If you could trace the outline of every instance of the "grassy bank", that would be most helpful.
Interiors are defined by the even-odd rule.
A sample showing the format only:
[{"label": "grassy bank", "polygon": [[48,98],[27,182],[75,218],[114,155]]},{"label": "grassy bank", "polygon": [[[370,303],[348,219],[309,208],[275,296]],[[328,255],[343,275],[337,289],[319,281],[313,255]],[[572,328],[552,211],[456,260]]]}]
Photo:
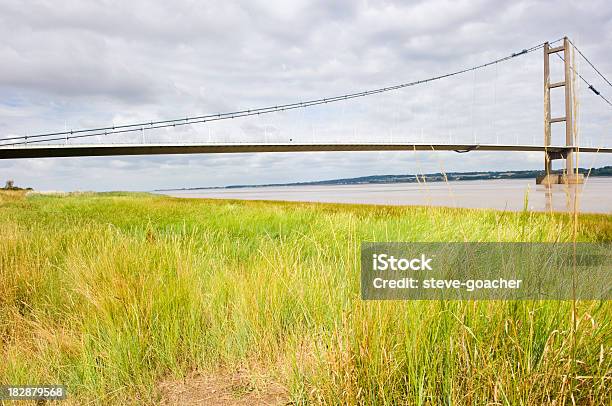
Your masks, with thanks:
[{"label": "grassy bank", "polygon": [[[362,302],[359,297],[359,245],[361,241],[570,241],[570,216],[448,209],[192,200],[147,195],[114,193],[65,196],[1,196],[0,205],[0,383],[66,383],[74,403],[155,403],[164,399],[159,383],[178,380],[197,371],[205,375],[237,370],[244,379],[234,395],[239,399],[245,392],[264,391],[271,381],[286,388],[287,398],[297,403],[356,404],[516,404],[571,403],[570,396],[579,404],[610,404],[612,400],[612,309],[610,303],[578,302],[577,363],[571,363],[570,302]],[[586,215],[580,217],[579,241],[612,241],[612,216]]]}]

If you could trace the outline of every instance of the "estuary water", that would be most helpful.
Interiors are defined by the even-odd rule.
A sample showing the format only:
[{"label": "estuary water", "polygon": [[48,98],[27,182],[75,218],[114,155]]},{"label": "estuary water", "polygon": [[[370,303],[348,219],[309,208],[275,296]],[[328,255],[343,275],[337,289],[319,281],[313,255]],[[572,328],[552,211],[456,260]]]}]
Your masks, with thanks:
[{"label": "estuary water", "polygon": [[223,189],[207,189],[170,191],[162,193],[170,196],[192,198],[295,201],[395,205],[420,205],[491,209],[521,211],[526,206],[529,211],[572,211],[577,192],[579,212],[612,214],[612,177],[592,177],[583,185],[574,186],[558,185],[547,187],[535,184],[535,179],[487,180],[443,182],[378,184],[250,187]]}]

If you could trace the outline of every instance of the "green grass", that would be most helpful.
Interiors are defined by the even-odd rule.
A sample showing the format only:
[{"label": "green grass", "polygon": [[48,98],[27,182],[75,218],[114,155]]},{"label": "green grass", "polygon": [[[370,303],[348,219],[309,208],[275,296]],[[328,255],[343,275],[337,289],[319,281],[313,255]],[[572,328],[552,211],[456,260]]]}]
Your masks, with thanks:
[{"label": "green grass", "polygon": [[[361,241],[571,241],[571,216],[434,208],[191,200],[141,194],[107,193],[64,196],[0,196],[0,383],[67,383],[73,403],[154,403],[160,401],[159,381],[187,376],[190,372],[240,369],[259,373],[286,386],[295,404],[547,404],[603,404],[612,403],[612,310],[609,302],[579,302],[575,364],[571,358],[571,302],[408,302],[363,302],[359,296],[359,248]],[[612,216],[581,215],[578,241],[612,241]]]}]

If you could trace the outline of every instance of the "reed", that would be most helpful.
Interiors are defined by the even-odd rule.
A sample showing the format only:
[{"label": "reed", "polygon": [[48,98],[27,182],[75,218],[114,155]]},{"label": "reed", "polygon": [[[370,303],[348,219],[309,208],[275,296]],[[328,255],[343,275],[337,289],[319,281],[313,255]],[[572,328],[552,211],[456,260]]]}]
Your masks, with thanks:
[{"label": "reed", "polygon": [[[609,302],[576,302],[576,334],[572,335],[572,302],[533,301],[365,302],[359,298],[359,248],[361,241],[572,241],[572,215],[416,207],[190,200],[142,194],[106,193],[57,196],[10,197],[0,200],[0,378],[0,383],[66,383],[72,403],[143,404],[160,402],[159,381],[187,377],[194,371],[240,370],[282,384],[295,404],[562,404],[572,398],[579,404],[611,404],[611,308]],[[611,215],[581,215],[576,232],[577,241],[611,241],[612,235]]]}]

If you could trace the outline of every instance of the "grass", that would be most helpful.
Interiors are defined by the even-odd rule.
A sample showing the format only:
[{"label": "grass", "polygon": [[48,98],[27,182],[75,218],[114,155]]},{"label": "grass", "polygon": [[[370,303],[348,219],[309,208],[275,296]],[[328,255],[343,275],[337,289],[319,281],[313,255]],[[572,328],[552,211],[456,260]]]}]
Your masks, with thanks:
[{"label": "grass", "polygon": [[[108,193],[55,196],[4,194],[0,196],[0,383],[66,383],[73,403],[137,404],[161,402],[160,381],[183,378],[195,371],[240,370],[251,376],[256,387],[258,375],[285,386],[294,404],[571,404],[610,404],[612,400],[612,310],[609,302],[577,302],[576,362],[571,362],[571,302],[497,302],[493,301],[365,302],[359,298],[359,248],[361,241],[571,241],[571,216],[437,208],[192,200],[140,194]],[[582,215],[578,232],[578,241],[612,241],[612,215]]]}]

